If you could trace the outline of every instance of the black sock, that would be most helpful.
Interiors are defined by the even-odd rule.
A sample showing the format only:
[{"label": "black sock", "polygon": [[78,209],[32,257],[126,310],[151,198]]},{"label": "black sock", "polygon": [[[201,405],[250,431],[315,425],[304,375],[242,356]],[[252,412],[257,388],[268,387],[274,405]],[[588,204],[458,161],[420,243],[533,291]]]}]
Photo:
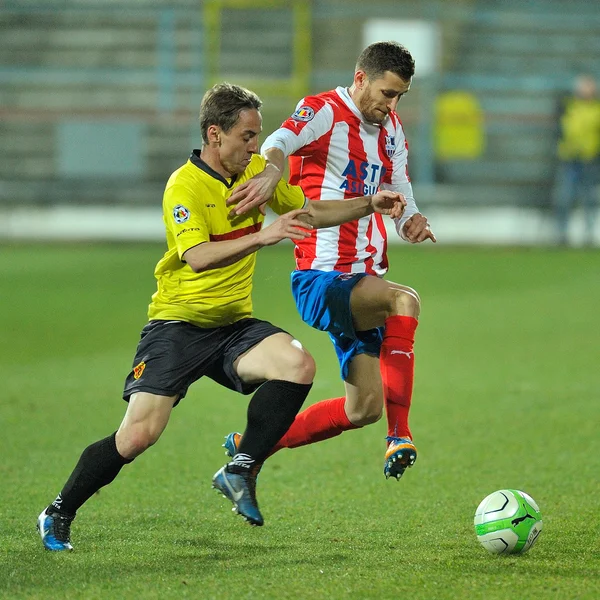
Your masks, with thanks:
[{"label": "black sock", "polygon": [[74,470],[55,501],[48,507],[50,511],[54,510],[63,514],[74,516],[79,508],[96,492],[102,487],[112,482],[124,465],[133,461],[123,458],[117,451],[115,433],[108,437],[88,446],[83,452]]},{"label": "black sock", "polygon": [[249,404],[247,415],[247,427],[244,433],[237,453],[233,460],[233,471],[238,467],[245,469],[251,468],[254,464],[263,462],[290,427],[299,411],[313,384],[302,384],[279,380],[271,380],[266,382],[256,391]]}]

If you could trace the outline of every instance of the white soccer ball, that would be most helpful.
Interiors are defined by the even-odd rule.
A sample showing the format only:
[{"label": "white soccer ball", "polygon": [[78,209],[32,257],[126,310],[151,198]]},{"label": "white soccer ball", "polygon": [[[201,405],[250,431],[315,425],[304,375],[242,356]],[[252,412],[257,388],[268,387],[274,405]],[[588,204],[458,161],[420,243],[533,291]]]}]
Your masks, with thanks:
[{"label": "white soccer ball", "polygon": [[527,494],[521,491],[512,489],[504,489],[496,491],[484,498],[477,508],[474,519],[475,532],[479,541],[487,551],[493,554],[510,554],[525,553],[533,546],[542,531],[542,517],[537,503]]}]

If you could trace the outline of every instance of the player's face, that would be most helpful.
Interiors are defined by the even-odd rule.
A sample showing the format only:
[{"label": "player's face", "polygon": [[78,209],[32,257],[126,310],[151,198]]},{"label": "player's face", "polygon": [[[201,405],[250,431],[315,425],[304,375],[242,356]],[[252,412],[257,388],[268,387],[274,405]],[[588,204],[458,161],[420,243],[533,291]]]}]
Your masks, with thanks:
[{"label": "player's face", "polygon": [[260,112],[255,109],[242,110],[236,124],[226,133],[221,131],[220,135],[219,158],[223,167],[231,176],[242,173],[246,168],[250,162],[252,155],[258,152],[258,137],[262,129],[262,118]]},{"label": "player's face", "polygon": [[[382,77],[373,80],[369,80],[366,75],[359,72],[355,75],[355,84],[356,90],[353,96],[353,100],[367,121],[373,123],[382,123],[391,111],[395,110],[398,102],[403,95],[407,93],[410,88],[411,81],[405,81],[395,74],[387,70]],[[362,86],[357,85],[357,77],[358,83]]]}]

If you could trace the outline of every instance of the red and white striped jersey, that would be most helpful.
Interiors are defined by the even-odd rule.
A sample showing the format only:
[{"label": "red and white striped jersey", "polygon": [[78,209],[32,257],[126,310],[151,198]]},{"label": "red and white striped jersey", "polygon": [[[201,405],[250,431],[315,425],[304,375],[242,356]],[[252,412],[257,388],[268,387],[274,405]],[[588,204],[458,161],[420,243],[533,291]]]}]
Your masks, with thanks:
[{"label": "red and white striped jersey", "polygon": [[[367,123],[345,88],[337,89],[301,99],[293,115],[265,140],[262,151],[276,146],[289,158],[290,184],[301,186],[307,198],[311,200],[326,200],[350,198],[373,194],[379,189],[387,189],[403,193],[408,203],[403,217],[395,224],[398,232],[409,217],[417,213],[407,169],[407,144],[401,122],[397,114],[392,111],[382,124]],[[383,275],[387,270],[387,236],[382,214],[373,214],[355,221],[338,226],[314,230],[310,237],[296,243],[295,255],[297,268]]]}]

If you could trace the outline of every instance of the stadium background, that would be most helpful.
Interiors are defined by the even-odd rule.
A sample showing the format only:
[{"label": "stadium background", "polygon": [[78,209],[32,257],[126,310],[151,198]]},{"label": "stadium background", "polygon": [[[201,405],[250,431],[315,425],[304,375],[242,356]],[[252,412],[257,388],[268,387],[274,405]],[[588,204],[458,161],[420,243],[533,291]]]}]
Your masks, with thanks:
[{"label": "stadium background", "polygon": [[[399,107],[410,144],[410,167],[419,206],[430,216],[442,243],[552,243],[553,235],[551,211],[556,135],[555,115],[558,97],[568,91],[580,71],[600,75],[600,19],[596,3],[585,0],[504,0],[408,1],[310,0],[214,0],[130,1],[48,0],[44,2],[5,0],[1,10],[0,102],[2,151],[0,159],[0,236],[4,238],[84,237],[161,239],[155,213],[165,179],[199,143],[197,112],[202,93],[216,81],[229,80],[249,86],[264,98],[264,132],[276,129],[302,95],[351,83],[355,58],[365,44],[365,31],[376,29],[385,18],[390,36],[397,31],[417,57],[417,75],[412,89]],[[580,241],[581,223],[575,218],[571,233],[574,245]]]},{"label": "stadium background", "polygon": [[[591,248],[554,248],[549,204],[554,167],[555,103],[581,69],[599,75],[600,19],[598,2],[548,0],[269,2],[5,0],[0,10],[0,598],[117,598],[396,599],[594,599],[600,597],[598,396],[598,299],[600,295],[600,252]],[[224,79],[254,87],[264,98],[265,133],[278,126],[302,94],[349,83],[368,19],[410,20],[409,31],[439,32],[439,70],[417,77],[400,110],[411,146],[410,163],[417,202],[433,223],[439,244],[390,246],[390,279],[416,287],[424,300],[417,340],[415,395],[410,421],[420,453],[418,463],[399,483],[383,480],[384,421],[312,446],[275,454],[260,474],[258,496],[267,525],[249,529],[210,488],[211,476],[223,463],[222,437],[244,423],[247,400],[206,380],[193,386],[156,446],[82,508],[73,527],[74,554],[46,554],[35,531],[36,515],[53,499],[84,447],[115,430],[123,414],[122,386],[155,284],[151,271],[164,250],[160,203],[165,180],[199,142],[196,111],[203,92],[213,81]],[[316,358],[317,376],[308,403],[343,393],[334,352],[325,336],[300,322],[288,286],[293,260],[289,243],[259,253],[254,293],[255,313],[293,332]],[[506,486],[525,490],[541,505],[545,530],[529,555],[494,560],[477,543],[471,522],[476,507],[486,494]],[[450,102],[449,114],[461,109],[462,135],[448,128],[437,102],[444,92],[468,92]],[[575,219],[571,232],[572,245],[579,246],[581,222]]]}]

